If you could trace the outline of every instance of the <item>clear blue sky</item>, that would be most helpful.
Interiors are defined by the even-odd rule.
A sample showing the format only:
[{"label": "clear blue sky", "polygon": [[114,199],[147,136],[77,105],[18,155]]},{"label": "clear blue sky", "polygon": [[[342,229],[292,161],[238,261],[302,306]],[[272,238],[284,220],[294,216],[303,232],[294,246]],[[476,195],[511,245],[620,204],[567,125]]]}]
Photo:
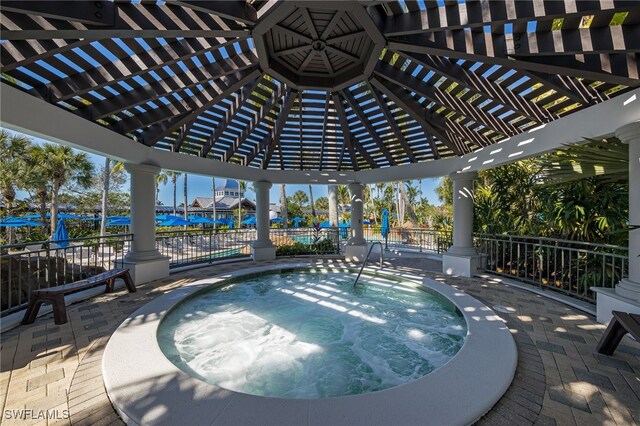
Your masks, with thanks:
[{"label": "clear blue sky", "polygon": [[[190,174],[188,178],[188,199],[190,204],[197,196],[206,197],[211,197],[211,186],[212,182],[211,177],[195,175]],[[441,204],[435,192],[435,189],[439,182],[439,178],[422,179],[422,190],[424,195],[428,200],[430,204],[439,205]],[[165,185],[161,185],[159,197],[160,201],[165,205],[173,205],[173,185],[169,182]],[[313,189],[314,198],[327,196],[327,185],[312,185]],[[97,170],[104,165],[104,157],[87,152],[88,157],[94,164]],[[296,190],[303,190],[306,194],[308,191],[308,185],[292,185],[287,185],[287,195],[292,195]],[[177,204],[182,203],[183,195],[183,177],[179,177],[177,184]],[[278,185],[274,185],[271,190],[270,195],[271,202],[279,202],[279,190]],[[31,139],[38,144],[48,143],[49,141],[32,137]],[[247,193],[247,198],[255,200],[255,195],[250,189]],[[23,192],[19,192],[17,197],[22,198],[29,196]],[[219,186],[223,178],[216,178],[216,184]]]}]

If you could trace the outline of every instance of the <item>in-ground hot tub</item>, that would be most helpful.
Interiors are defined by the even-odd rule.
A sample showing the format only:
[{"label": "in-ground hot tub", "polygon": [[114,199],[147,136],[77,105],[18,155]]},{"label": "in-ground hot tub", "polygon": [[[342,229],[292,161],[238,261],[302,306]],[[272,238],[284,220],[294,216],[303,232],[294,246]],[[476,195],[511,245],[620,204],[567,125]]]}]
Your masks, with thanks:
[{"label": "in-ground hot tub", "polygon": [[491,408],[511,383],[517,362],[514,342],[502,321],[488,308],[471,297],[435,280],[367,269],[356,289],[352,289],[354,271],[320,268],[291,269],[297,265],[288,265],[275,268],[258,268],[194,283],[155,299],[131,315],[111,337],[103,359],[103,373],[109,397],[123,418],[133,424],[385,424],[464,424],[473,422]]}]

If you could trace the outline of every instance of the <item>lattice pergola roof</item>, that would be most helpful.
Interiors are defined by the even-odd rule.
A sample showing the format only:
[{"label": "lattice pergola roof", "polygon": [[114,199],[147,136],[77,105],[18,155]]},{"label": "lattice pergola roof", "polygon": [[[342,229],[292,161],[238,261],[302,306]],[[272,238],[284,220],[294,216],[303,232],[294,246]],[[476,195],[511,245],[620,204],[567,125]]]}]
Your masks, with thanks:
[{"label": "lattice pergola roof", "polygon": [[1,2],[1,80],[6,83],[141,143],[161,149],[265,169],[302,170],[360,170],[420,162],[461,155],[488,146],[539,125],[606,100],[640,84],[640,1],[520,0],[481,1],[467,0],[300,2],[250,1],[113,1],[41,2],[5,1]]}]

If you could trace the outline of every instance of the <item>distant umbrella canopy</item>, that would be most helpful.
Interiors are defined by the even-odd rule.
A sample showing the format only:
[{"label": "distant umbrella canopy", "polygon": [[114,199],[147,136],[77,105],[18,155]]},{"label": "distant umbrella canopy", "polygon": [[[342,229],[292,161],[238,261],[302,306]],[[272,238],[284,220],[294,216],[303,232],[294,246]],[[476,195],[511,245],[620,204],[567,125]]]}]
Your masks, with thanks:
[{"label": "distant umbrella canopy", "polygon": [[256,223],[256,219],[255,217],[251,217],[242,221],[242,224],[245,225],[255,225]]},{"label": "distant umbrella canopy", "polygon": [[17,218],[7,218],[0,221],[0,227],[19,227],[26,226],[30,227],[41,226],[43,223]]},{"label": "distant umbrella canopy", "polygon": [[442,159],[475,151],[620,94],[639,85],[639,1],[526,0],[508,1],[366,1],[329,2],[205,1],[159,2],[59,2],[52,9],[49,2],[4,1],[0,4],[3,47],[2,84],[10,85],[140,143],[160,149],[264,169],[293,170],[362,170]]},{"label": "distant umbrella canopy", "polygon": [[126,226],[131,225],[131,219],[128,217],[120,217],[122,218],[117,218],[109,221],[105,225],[109,227],[114,226]]},{"label": "distant umbrella canopy", "polygon": [[210,218],[195,216],[189,216],[188,219],[191,222],[195,224],[213,224],[214,220]]},{"label": "distant umbrella canopy", "polygon": [[[57,215],[58,219],[68,219],[79,220],[86,219],[85,217],[64,213],[58,213]],[[32,214],[28,215],[22,216],[22,218],[27,219],[40,219],[42,216],[39,214]],[[45,217],[50,219],[51,215],[50,213],[46,213]]]},{"label": "distant umbrella canopy", "polygon": [[163,227],[184,226],[188,226],[196,224],[194,222],[177,217],[159,223],[158,226]]}]

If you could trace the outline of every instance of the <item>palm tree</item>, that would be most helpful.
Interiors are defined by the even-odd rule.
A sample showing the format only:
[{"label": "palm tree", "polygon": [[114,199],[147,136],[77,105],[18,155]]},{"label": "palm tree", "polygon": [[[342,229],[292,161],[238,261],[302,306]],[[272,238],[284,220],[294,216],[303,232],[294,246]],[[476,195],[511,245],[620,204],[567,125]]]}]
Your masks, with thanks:
[{"label": "palm tree", "polygon": [[[410,181],[399,182],[399,190],[403,206],[407,213],[413,227],[418,227],[418,218],[413,207],[413,203],[412,198],[409,194],[413,194],[413,198],[415,198],[416,191],[414,187],[412,186]],[[404,216],[401,221],[401,223],[404,222]]]},{"label": "palm tree", "polygon": [[114,162],[113,166],[111,166],[111,159],[105,156],[105,161],[102,179],[103,188],[102,189],[101,214],[100,235],[102,236],[106,235],[106,222],[108,214],[108,192],[109,194],[111,176],[124,168],[124,164],[118,161]]},{"label": "palm tree", "polygon": [[188,181],[187,177],[188,177],[187,173],[184,173],[183,191],[184,219],[188,221]]},{"label": "palm tree", "polygon": [[171,181],[173,185],[173,215],[176,216],[177,214],[177,180],[181,173],[173,171],[167,171],[166,173],[171,179]]},{"label": "palm tree", "polygon": [[28,180],[24,182],[26,190],[33,193],[38,201],[40,215],[44,234],[48,233],[47,228],[47,220],[46,216],[47,212],[46,204],[50,196],[50,183],[46,174],[45,166],[46,162],[46,156],[42,146],[33,145],[28,148],[28,170],[26,174]]},{"label": "palm tree", "polygon": [[[213,198],[212,207],[212,217],[215,222],[217,219],[216,200],[216,188],[215,177],[212,177],[212,194]],[[215,223],[214,226],[215,228]]]},{"label": "palm tree", "polygon": [[311,209],[312,219],[315,220],[316,214],[314,200],[313,196],[312,187],[311,185],[308,185],[309,189],[309,195],[310,205]]},{"label": "palm tree", "polygon": [[238,228],[242,227],[241,226],[242,218],[241,210],[242,206],[242,195],[246,189],[247,187],[247,183],[243,181],[238,180]]},{"label": "palm tree", "polygon": [[50,208],[51,218],[51,236],[53,237],[57,223],[58,209],[58,198],[60,189],[66,184],[72,182],[77,184],[81,187],[86,188],[90,186],[94,169],[86,153],[74,153],[71,147],[49,144],[44,144],[43,148],[46,161],[44,167],[46,175],[49,176],[51,184],[51,204]]},{"label": "palm tree", "polygon": [[546,185],[551,185],[571,182],[589,177],[604,176],[607,182],[616,182],[628,180],[629,154],[628,145],[623,144],[617,137],[601,140],[587,139],[590,143],[579,145],[572,145],[539,158],[538,163],[541,168],[541,182]]},{"label": "palm tree", "polygon": [[[5,206],[5,211],[7,216],[11,216],[13,204],[16,196],[16,188],[22,186],[21,181],[24,176],[24,172],[27,166],[26,162],[27,152],[31,142],[29,138],[19,134],[10,135],[5,129],[0,132],[0,152],[2,152],[2,161],[0,161],[0,188]],[[11,245],[13,238],[12,227],[7,227],[7,242]]]},{"label": "palm tree", "polygon": [[159,190],[160,184],[165,185],[166,185],[168,181],[169,175],[167,171],[161,171],[161,173],[156,176],[156,205],[158,205],[159,201],[158,202],[159,194]]},{"label": "palm tree", "polygon": [[283,221],[282,225],[284,229],[288,227],[288,213],[287,204],[286,189],[285,184],[280,184],[280,211]]},{"label": "palm tree", "polygon": [[329,220],[330,226],[338,226],[338,185],[328,185],[328,200]]},{"label": "palm tree", "polygon": [[293,203],[300,207],[306,206],[309,201],[308,197],[302,190],[298,190],[292,195],[291,200]]}]

